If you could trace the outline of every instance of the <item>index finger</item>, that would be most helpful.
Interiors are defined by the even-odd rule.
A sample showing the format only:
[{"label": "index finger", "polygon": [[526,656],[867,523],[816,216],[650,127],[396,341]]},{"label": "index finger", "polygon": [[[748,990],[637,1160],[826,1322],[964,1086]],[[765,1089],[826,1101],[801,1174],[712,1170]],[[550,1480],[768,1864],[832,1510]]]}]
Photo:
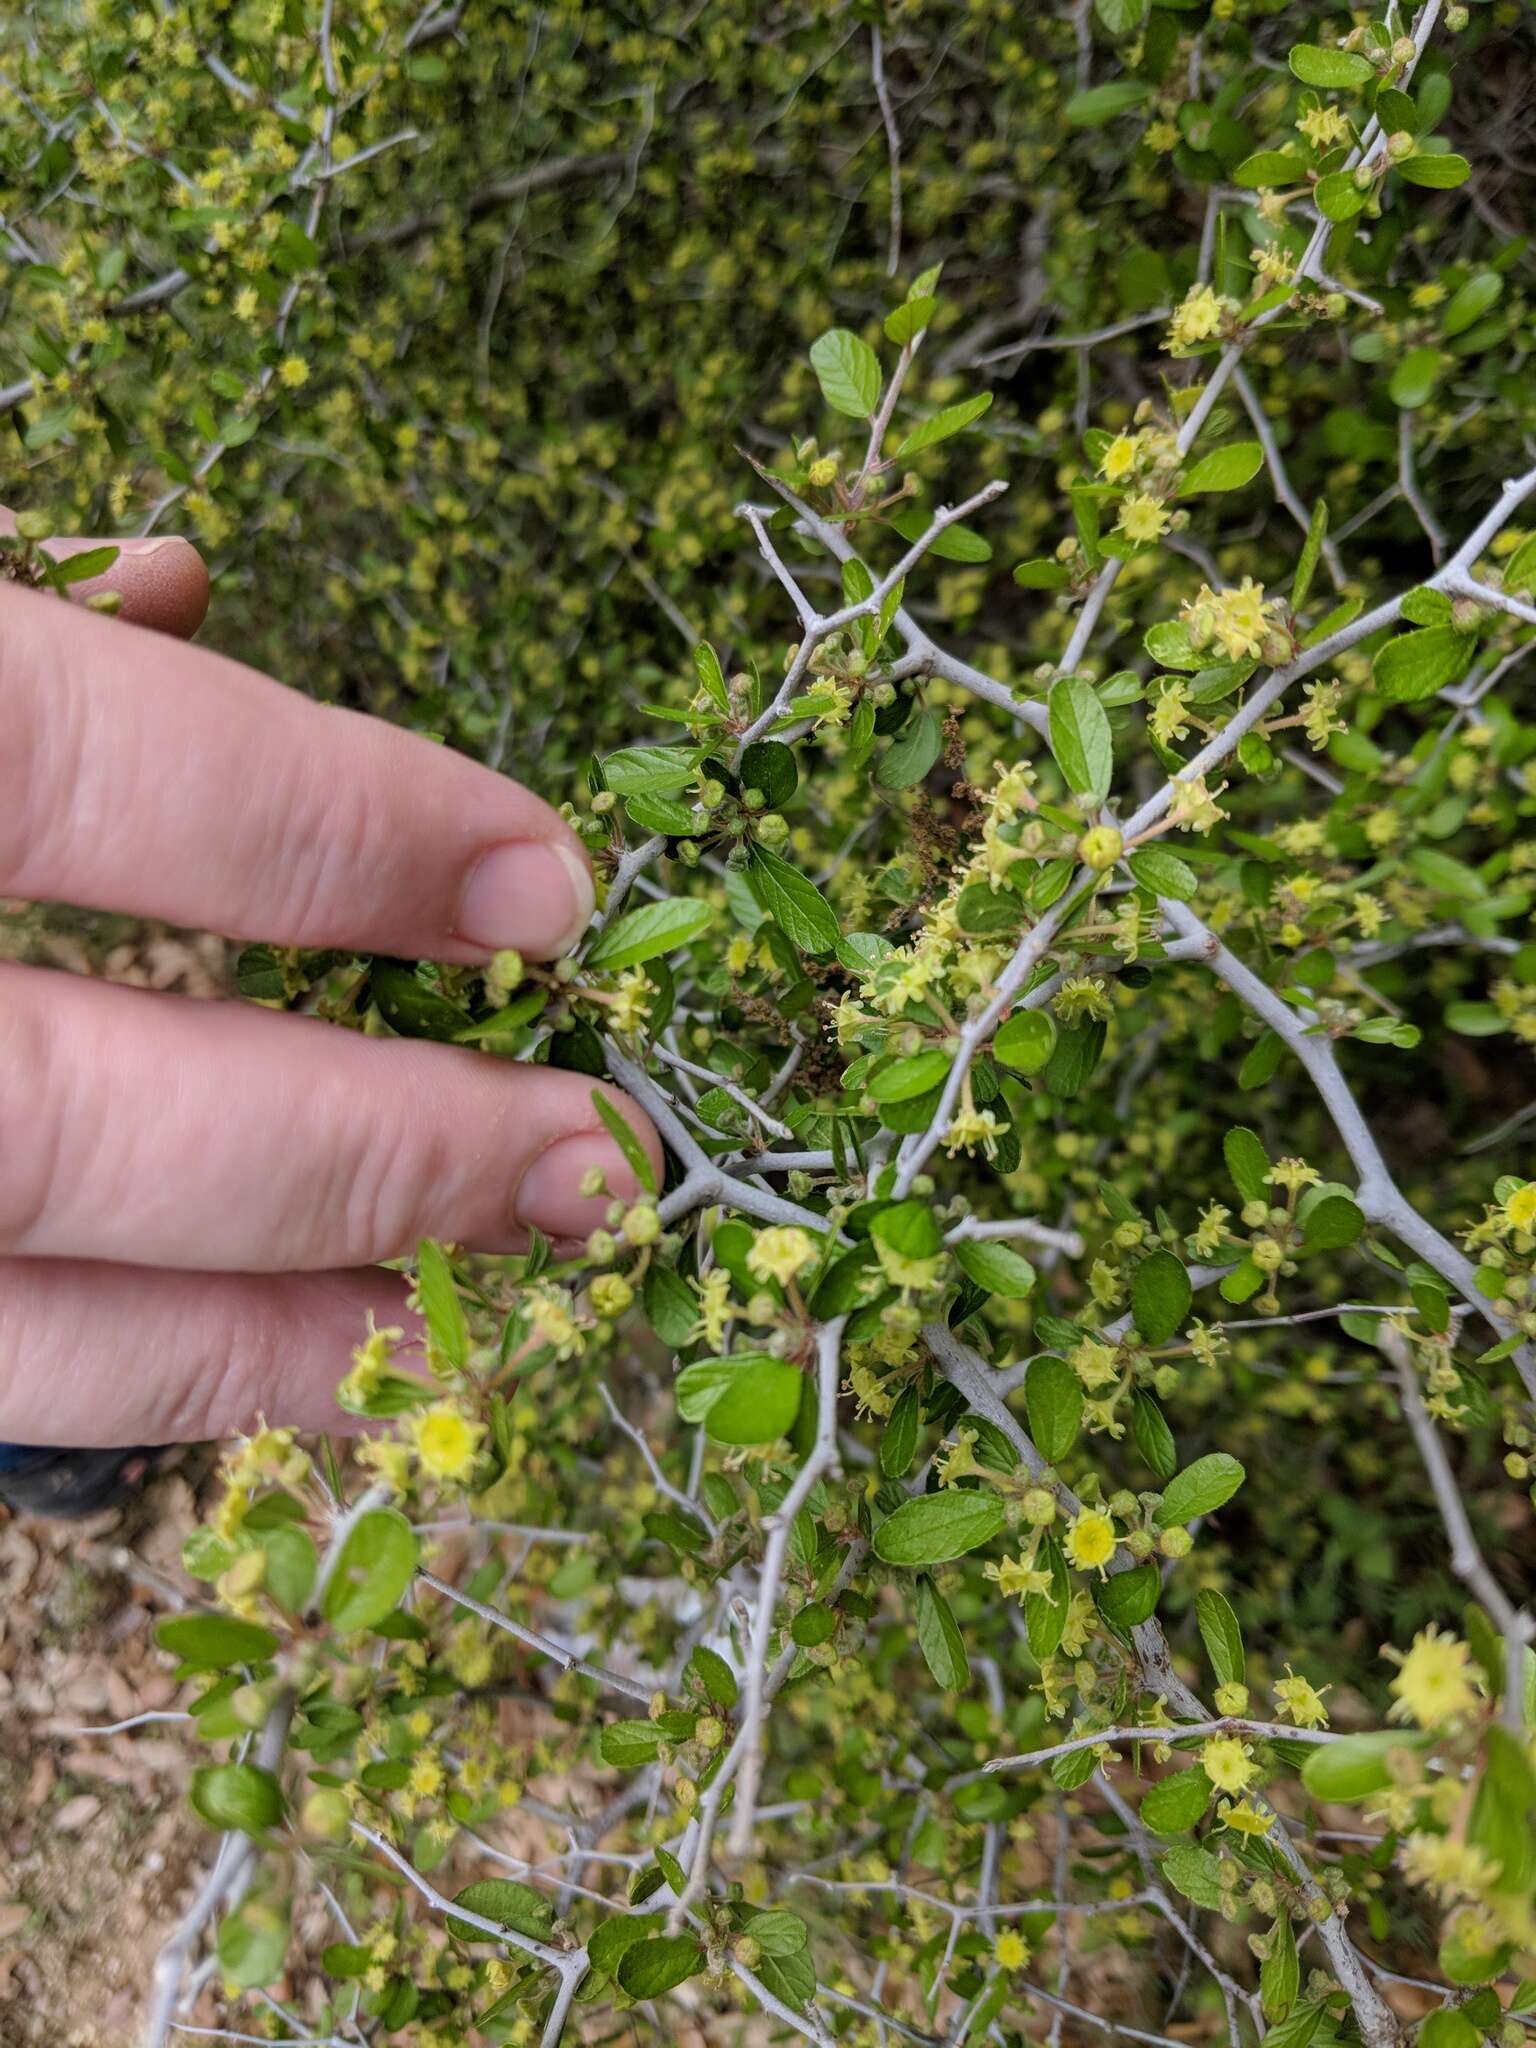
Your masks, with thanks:
[{"label": "index finger", "polygon": [[0,895],[65,901],[296,946],[386,951],[448,962],[482,962],[503,948],[546,959],[568,950],[587,925],[595,897],[582,842],[554,809],[518,785],[447,749],[373,718],[316,703],[225,657],[59,603],[53,595],[0,585]]},{"label": "index finger", "polygon": [[[181,537],[165,536],[150,539],[50,538],[41,544],[57,560],[105,546],[117,547],[119,556],[107,571],[71,586],[70,598],[78,603],[110,589],[121,598],[120,619],[187,639],[201,626],[208,608],[209,582],[206,568],[195,547]],[[16,527],[15,515],[0,505],[0,535],[14,535]]]}]

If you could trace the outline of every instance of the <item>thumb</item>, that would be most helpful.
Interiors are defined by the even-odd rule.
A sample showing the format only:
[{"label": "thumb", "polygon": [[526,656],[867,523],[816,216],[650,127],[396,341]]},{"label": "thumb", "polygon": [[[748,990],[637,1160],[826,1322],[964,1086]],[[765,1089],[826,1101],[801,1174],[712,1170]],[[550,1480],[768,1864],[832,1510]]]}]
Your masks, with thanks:
[{"label": "thumb", "polygon": [[[207,571],[197,550],[183,538],[169,536],[146,539],[80,538],[50,538],[41,544],[56,560],[103,546],[117,546],[119,556],[109,569],[70,586],[70,598],[80,602],[101,592],[116,591],[121,598],[121,619],[182,638],[190,638],[203,622],[208,606],[209,584]],[[13,512],[0,506],[0,535],[11,536],[17,531]]]}]

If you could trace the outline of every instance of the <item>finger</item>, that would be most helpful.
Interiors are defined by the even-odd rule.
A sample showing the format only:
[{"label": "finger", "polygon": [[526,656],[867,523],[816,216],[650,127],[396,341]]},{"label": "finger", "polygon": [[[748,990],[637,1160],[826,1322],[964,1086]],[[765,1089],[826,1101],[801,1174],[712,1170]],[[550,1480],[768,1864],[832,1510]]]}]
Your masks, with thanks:
[{"label": "finger", "polygon": [[[208,610],[209,584],[207,570],[195,547],[178,536],[144,539],[94,538],[51,538],[42,544],[56,560],[105,546],[115,546],[120,552],[109,570],[70,586],[69,596],[77,603],[104,591],[116,591],[122,599],[120,619],[186,639],[198,630]],[[0,535],[15,534],[14,514],[0,506]]]},{"label": "finger", "polygon": [[387,1272],[344,1271],[262,1278],[229,1274],[191,1275],[82,1261],[0,1260],[0,1351],[7,1363],[0,1389],[0,1439],[19,1444],[60,1443],[81,1448],[199,1441],[249,1431],[264,1417],[273,1424],[350,1435],[361,1425],[335,1406],[334,1389],[349,1368],[351,1349],[363,1340],[370,1312],[380,1328],[398,1327],[417,1342],[420,1321],[407,1307],[407,1284]]},{"label": "finger", "polygon": [[[382,1040],[241,1004],[193,1003],[42,970],[0,966],[0,1253],[94,1258],[175,1268],[275,1272],[370,1264],[409,1253],[424,1235],[494,1252],[521,1249],[531,1226],[567,1244],[602,1224],[607,1200],[580,1193],[588,1169],[600,1166],[614,1195],[631,1198],[638,1184],[594,1107],[590,1077],[430,1043]],[[659,1147],[642,1113],[616,1090],[607,1091],[659,1160]]]},{"label": "finger", "polygon": [[444,747],[356,713],[319,705],[235,662],[62,605],[50,596],[0,584],[0,894],[81,903],[289,945],[377,950],[457,962],[482,961],[504,947],[541,959],[569,950],[594,907],[590,869],[579,839],[552,808],[518,786]]}]

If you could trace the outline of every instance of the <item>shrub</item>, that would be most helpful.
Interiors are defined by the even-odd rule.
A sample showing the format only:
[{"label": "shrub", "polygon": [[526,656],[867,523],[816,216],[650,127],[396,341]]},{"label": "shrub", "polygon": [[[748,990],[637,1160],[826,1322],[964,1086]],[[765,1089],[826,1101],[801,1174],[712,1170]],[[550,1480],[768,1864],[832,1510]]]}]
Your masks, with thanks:
[{"label": "shrub", "polygon": [[[1514,1171],[1536,1009],[1530,882],[1536,739],[1510,680],[1536,626],[1521,241],[1477,182],[1500,9],[1374,17],[1101,0],[1059,22],[988,13],[754,24],[725,11],[666,37],[588,10],[492,16],[485,41],[286,13],[270,47],[237,15],[233,88],[179,16],[97,18],[98,95],[140,177],[136,124],[185,118],[273,160],[200,169],[189,284],[114,327],[110,243],[81,229],[16,287],[35,322],[23,436],[44,472],[126,511],[151,468],[198,518],[271,646],[312,630],[260,618],[270,567],[343,495],[318,682],[507,754],[501,696],[515,675],[573,748],[575,700],[542,696],[594,599],[590,548],[614,549],[663,623],[599,596],[587,682],[650,690],[570,806],[607,884],[590,940],[553,971],[245,953],[248,995],[619,1080],[662,1130],[668,1172],[571,1261],[419,1252],[424,1363],[382,1331],[361,1339],[341,1403],[386,1425],[349,1463],[273,1428],[232,1451],[218,1508],[185,1557],[219,1609],[163,1623],[209,1752],[192,1804],[230,1846],[156,1977],[160,2034],[204,1929],[234,1990],[280,1982],[294,1899],[320,1897],[335,1923],[299,2022],[256,2000],[271,2037],[526,2041],[672,2027],[671,1992],[711,2039],[745,2006],[810,2041],[1125,2038],[1389,2044],[1422,2015],[1426,2047],[1521,2038],[1535,1999],[1536,1654],[1526,1606],[1536,1323],[1536,1184]],[[531,154],[579,100],[585,158],[621,151],[598,198],[544,193],[577,256],[530,264],[530,306],[602,300],[604,349],[531,318],[495,352],[497,297],[526,249],[473,183],[511,73],[524,80]],[[825,282],[687,232],[676,168],[740,184],[744,228],[773,240],[843,209],[847,180],[813,176],[849,77],[879,166],[848,269]],[[393,124],[447,90],[459,110],[423,226],[393,240],[409,158]],[[101,134],[73,71],[32,54],[28,78],[89,179]],[[657,523],[595,539],[555,484],[586,463]],[[627,354],[612,307],[721,264],[694,334],[639,311]],[[790,80],[787,212],[738,156]],[[1025,180],[1037,202],[1011,301],[981,309]],[[617,430],[600,387],[672,373],[678,401]],[[744,334],[757,316],[814,336],[804,368],[765,370]],[[647,158],[596,85],[638,76]],[[668,637],[700,622],[684,685]],[[246,262],[257,312],[222,306]]]}]

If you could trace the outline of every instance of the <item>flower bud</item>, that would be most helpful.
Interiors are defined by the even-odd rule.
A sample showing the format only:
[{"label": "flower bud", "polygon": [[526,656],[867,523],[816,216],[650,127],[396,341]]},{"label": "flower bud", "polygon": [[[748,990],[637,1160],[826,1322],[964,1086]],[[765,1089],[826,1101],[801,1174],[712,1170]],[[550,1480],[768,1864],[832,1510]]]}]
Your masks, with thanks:
[{"label": "flower bud", "polygon": [[1415,153],[1416,143],[1414,136],[1407,131],[1399,130],[1389,135],[1387,147],[1390,158],[1394,161],[1400,161]]},{"label": "flower bud", "polygon": [[627,1310],[634,1300],[634,1287],[623,1274],[607,1273],[597,1276],[591,1283],[589,1294],[595,1313],[604,1320],[615,1320]]},{"label": "flower bud", "polygon": [[1041,1486],[1030,1486],[1022,1495],[1020,1505],[1024,1520],[1032,1526],[1039,1527],[1047,1526],[1056,1518],[1057,1504],[1051,1489]]},{"label": "flower bud", "polygon": [[1119,830],[1110,826],[1099,825],[1091,828],[1083,834],[1078,844],[1078,856],[1082,863],[1098,874],[1110,869],[1120,857],[1123,850],[1123,837]]},{"label": "flower bud", "polygon": [[810,465],[807,473],[809,483],[818,488],[824,488],[831,485],[835,480],[838,472],[838,465],[832,457],[821,457]]},{"label": "flower bud", "polygon": [[766,812],[757,821],[757,836],[764,845],[771,848],[781,846],[788,841],[790,829],[782,815],[776,812]]},{"label": "flower bud", "polygon": [[1188,1555],[1193,1546],[1193,1541],[1187,1529],[1180,1526],[1174,1526],[1162,1532],[1159,1539],[1159,1551],[1165,1557],[1171,1559],[1179,1559]]},{"label": "flower bud", "polygon": [[1275,1272],[1281,1265],[1284,1255],[1282,1246],[1272,1238],[1266,1236],[1253,1239],[1249,1247],[1249,1256],[1261,1272]]},{"label": "flower bud", "polygon": [[654,1243],[660,1234],[660,1219],[654,1204],[647,1202],[638,1202],[623,1213],[623,1227],[625,1238],[631,1245],[640,1246]]},{"label": "flower bud", "polygon": [[24,539],[35,542],[46,539],[53,530],[52,522],[47,514],[39,510],[27,510],[17,515],[15,522],[17,534]]},{"label": "flower bud", "polygon": [[104,616],[116,616],[121,612],[123,600],[120,592],[114,589],[94,593],[85,600],[85,609]]}]

